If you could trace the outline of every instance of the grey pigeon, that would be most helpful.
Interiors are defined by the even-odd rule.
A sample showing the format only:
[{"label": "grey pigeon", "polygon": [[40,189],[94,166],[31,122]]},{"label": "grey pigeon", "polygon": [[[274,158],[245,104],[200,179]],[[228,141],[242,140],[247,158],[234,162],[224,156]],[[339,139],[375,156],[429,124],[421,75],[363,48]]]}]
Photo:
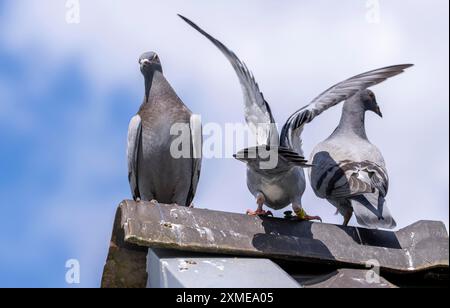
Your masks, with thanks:
[{"label": "grey pigeon", "polygon": [[[127,150],[130,187],[134,200],[152,201],[169,204],[175,204],[183,206],[190,206],[195,195],[200,176],[202,139],[200,118],[194,115],[183,103],[172,88],[164,76],[160,60],[157,54],[153,52],[149,52],[142,55],[139,59],[140,68],[145,80],[145,95],[144,100],[137,114],[130,122],[128,133],[128,146]],[[176,124],[187,129],[184,136],[171,130]],[[183,155],[173,149],[183,150],[188,155]]]},{"label": "grey pigeon", "polygon": [[[292,115],[284,126],[280,137],[269,105],[260,91],[254,77],[245,64],[230,50],[224,45],[187,18],[179,15],[184,20],[208,39],[218,48],[222,51],[233,67],[239,79],[244,94],[245,118],[247,123],[256,135],[258,144],[256,147],[240,151],[235,157],[247,164],[247,184],[250,191],[256,199],[258,207],[256,211],[246,211],[250,215],[265,215],[270,213],[263,210],[263,204],[272,209],[279,210],[284,208],[291,204],[298,218],[302,220],[320,220],[320,217],[307,215],[302,206],[302,196],[306,187],[304,168],[309,166],[305,160],[302,148],[301,134],[305,124],[309,123],[317,116],[329,108],[351,97],[360,91],[379,83],[402,72],[405,66],[396,66],[377,70],[353,77],[330,88],[315,99],[311,103]],[[275,152],[278,156],[277,164],[271,168],[267,168],[265,155],[269,152]]]},{"label": "grey pigeon", "polygon": [[312,154],[313,167],[310,172],[310,181],[313,189],[318,197],[326,199],[344,216],[344,225],[348,225],[354,211],[358,224],[371,228],[379,228],[392,229],[396,227],[396,223],[385,203],[389,185],[389,180],[384,159],[379,149],[368,140],[365,128],[365,111],[371,111],[383,117],[376,100],[374,93],[369,90],[362,90],[346,101],[343,108],[340,124],[330,137],[316,146]]}]

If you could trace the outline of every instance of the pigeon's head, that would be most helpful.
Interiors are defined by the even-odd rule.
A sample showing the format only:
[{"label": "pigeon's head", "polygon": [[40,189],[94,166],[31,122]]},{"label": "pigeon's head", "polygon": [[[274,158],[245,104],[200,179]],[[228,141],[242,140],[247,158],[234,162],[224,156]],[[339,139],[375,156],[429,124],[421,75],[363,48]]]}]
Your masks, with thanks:
[{"label": "pigeon's head", "polygon": [[381,117],[383,117],[381,110],[377,102],[377,100],[375,94],[370,90],[365,90],[360,92],[360,100],[364,106],[365,111],[371,111],[375,113]]},{"label": "pigeon's head", "polygon": [[158,55],[154,52],[145,52],[139,59],[139,63],[141,72],[145,75],[153,71],[157,70],[162,71],[162,68],[160,60]]}]

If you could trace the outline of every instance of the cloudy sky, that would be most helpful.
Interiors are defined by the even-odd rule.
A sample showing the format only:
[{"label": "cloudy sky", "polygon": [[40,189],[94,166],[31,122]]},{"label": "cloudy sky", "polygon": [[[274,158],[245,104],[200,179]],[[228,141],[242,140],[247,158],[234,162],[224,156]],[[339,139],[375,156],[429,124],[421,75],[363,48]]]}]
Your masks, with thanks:
[{"label": "cloudy sky", "polygon": [[[108,247],[114,213],[119,201],[130,197],[127,179],[125,151],[128,122],[138,109],[143,96],[143,80],[136,61],[142,52],[152,50],[160,54],[166,77],[186,104],[203,118],[204,123],[243,123],[242,102],[239,84],[231,67],[217,49],[178,18],[177,13],[190,17],[234,50],[253,71],[280,125],[291,114],[334,83],[371,69],[399,63],[415,63],[415,67],[404,74],[374,88],[385,117],[367,116],[368,136],[384,153],[391,179],[388,202],[400,228],[422,219],[444,221],[448,228],[449,212],[449,88],[449,21],[447,0],[313,0],[246,0],[210,1],[80,0],[80,23],[68,23],[66,0],[0,1],[0,194],[3,222],[0,226],[0,287],[13,286],[67,287],[65,276],[67,259],[78,259],[81,266],[81,287],[98,287]],[[245,166],[231,159],[209,159],[204,161],[201,180],[195,202],[197,207],[239,212],[255,206],[245,184]],[[339,121],[341,105],[318,117],[304,132],[306,154],[331,133]],[[309,187],[302,202],[310,214],[321,215],[327,223],[342,223],[342,218],[334,215],[335,209],[325,201],[317,199]]]}]

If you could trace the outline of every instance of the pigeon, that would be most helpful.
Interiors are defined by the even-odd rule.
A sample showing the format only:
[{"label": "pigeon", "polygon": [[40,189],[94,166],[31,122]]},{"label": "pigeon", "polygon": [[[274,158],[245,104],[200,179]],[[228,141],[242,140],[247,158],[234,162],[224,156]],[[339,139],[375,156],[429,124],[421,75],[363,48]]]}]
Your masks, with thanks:
[{"label": "pigeon", "polygon": [[151,201],[156,203],[175,204],[182,206],[191,206],[199,182],[201,166],[202,129],[200,116],[194,115],[183,103],[163,75],[162,65],[159,56],[153,52],[146,52],[139,59],[140,70],[145,80],[145,91],[144,100],[137,114],[130,121],[128,132],[128,143],[127,150],[129,182],[134,201]]},{"label": "pigeon", "polygon": [[[309,123],[316,117],[328,109],[346,100],[362,90],[380,83],[387,79],[403,72],[405,66],[401,65],[384,68],[376,70],[350,78],[330,88],[304,107],[292,115],[285,124],[280,136],[270,106],[263,96],[253,75],[244,63],[227,47],[184,16],[179,15],[182,19],[208,39],[222,52],[229,61],[237,74],[244,95],[245,119],[252,131],[256,134],[257,146],[239,151],[235,158],[247,164],[247,187],[256,200],[257,210],[247,210],[248,215],[257,216],[271,215],[272,213],[263,209],[264,205],[275,210],[283,209],[291,204],[298,220],[322,220],[317,216],[309,216],[303,208],[302,197],[306,188],[306,179],[304,169],[311,167],[305,157],[302,147],[302,141],[301,137],[305,124]],[[269,163],[267,157],[272,155],[277,157],[276,163]]]},{"label": "pigeon", "polygon": [[386,197],[389,185],[389,179],[385,161],[379,149],[368,140],[365,127],[365,112],[371,111],[382,117],[381,112],[374,93],[369,90],[364,90],[357,93],[345,102],[340,123],[336,129],[330,137],[315,147],[311,156],[313,166],[310,171],[310,183],[316,195],[321,198],[328,200],[344,218],[344,226],[347,226],[354,212],[359,224],[372,229],[394,229],[397,225],[386,204]]}]

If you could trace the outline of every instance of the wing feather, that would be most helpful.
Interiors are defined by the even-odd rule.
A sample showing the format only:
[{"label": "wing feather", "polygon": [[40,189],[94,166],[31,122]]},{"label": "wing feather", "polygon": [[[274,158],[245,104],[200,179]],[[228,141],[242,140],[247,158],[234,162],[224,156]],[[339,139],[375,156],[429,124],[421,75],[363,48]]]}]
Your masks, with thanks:
[{"label": "wing feather", "polygon": [[250,128],[257,138],[258,145],[270,145],[275,146],[279,144],[279,136],[271,110],[269,105],[264,98],[253,75],[247,67],[246,64],[239,59],[234,52],[229,49],[222,43],[209,34],[187,18],[180,15],[178,16],[208,39],[222,52],[229,61],[234,69],[239,79],[243,91],[245,108],[245,119]]},{"label": "wing feather", "polygon": [[192,175],[191,184],[187,199],[186,206],[190,206],[195,196],[200,177],[202,160],[202,127],[201,120],[200,116],[192,115],[190,121],[191,141],[192,164]]},{"label": "wing feather", "polygon": [[141,137],[142,132],[141,119],[139,115],[135,115],[131,120],[129,124],[127,143],[127,149],[128,171],[128,176],[130,187],[134,201],[141,198],[138,185],[138,156]]},{"label": "wing feather", "polygon": [[308,105],[294,113],[287,121],[282,130],[280,140],[282,146],[291,148],[295,150],[303,156],[301,135],[305,124],[309,123],[316,117],[328,109],[351,97],[360,91],[364,90],[402,73],[408,68],[414,65],[410,64],[399,65],[391,66],[367,72],[353,77],[337,84],[333,86],[318,96]]}]

